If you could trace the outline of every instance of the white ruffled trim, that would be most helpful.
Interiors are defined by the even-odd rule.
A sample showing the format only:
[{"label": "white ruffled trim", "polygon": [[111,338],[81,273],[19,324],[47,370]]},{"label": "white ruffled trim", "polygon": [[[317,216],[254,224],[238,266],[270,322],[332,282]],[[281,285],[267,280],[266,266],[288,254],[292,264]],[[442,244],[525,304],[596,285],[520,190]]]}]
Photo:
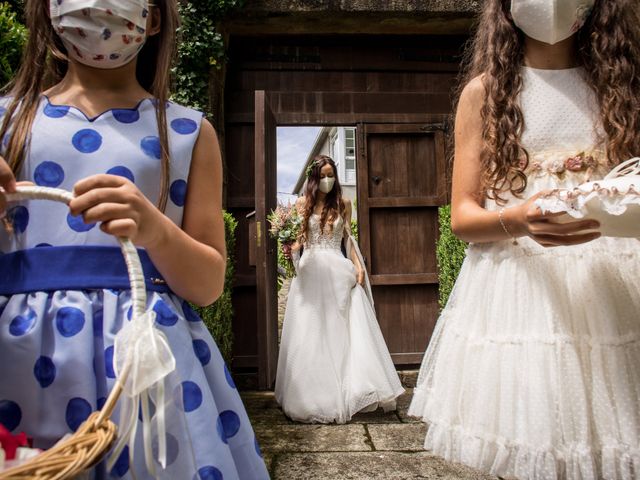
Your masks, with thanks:
[{"label": "white ruffled trim", "polygon": [[460,463],[497,476],[541,480],[573,479],[592,480],[604,479],[611,480],[633,480],[640,471],[640,448],[617,442],[614,438],[605,439],[603,445],[591,445],[587,443],[569,443],[558,446],[550,445],[529,445],[512,442],[503,437],[484,433],[467,431],[460,425],[452,425],[445,421],[430,419],[425,413],[427,398],[436,393],[422,390],[418,386],[414,392],[414,397],[408,413],[412,416],[418,417],[428,424],[428,430],[424,444],[425,449],[452,462]]}]

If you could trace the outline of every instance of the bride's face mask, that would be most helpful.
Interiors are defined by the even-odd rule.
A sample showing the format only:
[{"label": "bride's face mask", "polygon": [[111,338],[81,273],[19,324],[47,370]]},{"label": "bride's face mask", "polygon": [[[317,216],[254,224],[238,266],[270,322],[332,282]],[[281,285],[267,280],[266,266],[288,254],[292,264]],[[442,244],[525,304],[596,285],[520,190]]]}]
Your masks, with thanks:
[{"label": "bride's face mask", "polygon": [[320,179],[319,186],[320,191],[324,193],[328,193],[333,189],[335,182],[335,178],[333,177],[325,177]]},{"label": "bride's face mask", "polygon": [[595,0],[511,0],[511,14],[515,25],[519,28],[528,36],[536,40],[549,44],[554,44],[566,39],[575,33],[581,28],[588,17]]},{"label": "bride's face mask", "polygon": [[134,59],[146,41],[146,29],[149,6],[148,0],[50,0],[50,11],[51,23],[65,46],[69,55],[81,63],[96,68],[109,69],[121,67]]}]

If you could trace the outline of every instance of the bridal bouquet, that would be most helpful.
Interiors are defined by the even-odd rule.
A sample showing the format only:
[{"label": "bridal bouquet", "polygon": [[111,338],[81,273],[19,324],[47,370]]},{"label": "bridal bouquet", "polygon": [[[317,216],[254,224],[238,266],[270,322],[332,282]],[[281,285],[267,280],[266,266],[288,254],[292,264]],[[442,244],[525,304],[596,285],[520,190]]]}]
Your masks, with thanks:
[{"label": "bridal bouquet", "polygon": [[295,205],[279,205],[266,217],[270,224],[269,232],[271,237],[278,240],[279,248],[279,263],[283,264],[288,278],[295,276],[295,270],[291,254],[291,247],[297,240],[301,229],[303,220],[296,209]]}]

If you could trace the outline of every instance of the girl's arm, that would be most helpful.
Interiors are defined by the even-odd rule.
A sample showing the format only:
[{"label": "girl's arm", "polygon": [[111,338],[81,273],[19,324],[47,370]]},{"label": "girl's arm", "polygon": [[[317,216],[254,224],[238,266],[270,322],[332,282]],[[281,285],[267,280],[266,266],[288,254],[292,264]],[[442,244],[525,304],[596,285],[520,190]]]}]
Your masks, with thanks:
[{"label": "girl's arm", "polygon": [[489,211],[483,208],[484,197],[481,191],[481,152],[483,148],[481,111],[485,96],[485,89],[480,77],[476,77],[464,88],[459,102],[455,125],[455,153],[453,173],[452,192],[451,226],[454,234],[464,241],[477,243],[498,241],[508,239],[505,227],[512,237],[528,236],[543,246],[570,245],[588,242],[600,236],[598,232],[584,233],[584,230],[597,228],[600,224],[591,220],[584,220],[561,224],[553,223],[548,220],[560,214],[543,215],[533,203],[539,194],[529,199],[522,204],[504,209],[502,218],[505,228],[501,225],[499,211]]},{"label": "girl's arm", "polygon": [[122,177],[107,175],[96,175],[78,182],[73,189],[77,197],[70,204],[72,215],[82,214],[86,223],[101,222],[100,228],[105,232],[117,236],[129,237],[136,245],[145,248],[151,259],[173,292],[185,299],[201,306],[210,304],[220,296],[223,289],[226,260],[224,225],[222,214],[222,166],[220,150],[215,130],[208,121],[203,120],[200,133],[194,147],[183,219],[182,229],[176,225],[150,202],[133,183]]},{"label": "girl's arm", "polygon": [[[357,281],[360,285],[364,285],[364,270],[362,266],[354,249],[352,247],[350,254],[350,259],[354,264],[356,268],[357,272]],[[345,207],[344,220],[344,229],[350,229],[351,223],[352,209],[350,200],[344,200]],[[349,237],[347,237],[347,241],[349,241]]]}]

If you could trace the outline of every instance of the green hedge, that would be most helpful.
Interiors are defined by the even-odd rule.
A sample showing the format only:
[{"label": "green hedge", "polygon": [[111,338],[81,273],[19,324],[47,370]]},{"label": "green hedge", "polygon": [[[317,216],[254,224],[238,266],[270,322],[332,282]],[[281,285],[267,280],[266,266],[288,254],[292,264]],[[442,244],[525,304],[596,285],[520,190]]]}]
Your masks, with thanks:
[{"label": "green hedge", "polygon": [[224,215],[227,255],[227,265],[226,269],[224,290],[220,298],[210,306],[204,307],[193,306],[202,318],[210,331],[227,363],[230,363],[232,355],[233,340],[232,323],[234,314],[232,303],[232,290],[235,264],[235,260],[233,256],[235,245],[235,234],[238,224],[234,217],[229,213],[225,211]]},{"label": "green hedge", "polygon": [[8,3],[0,3],[0,87],[6,85],[14,76],[20,64],[23,47],[27,38],[27,30],[18,20],[17,14]]},{"label": "green hedge", "polygon": [[439,221],[440,235],[437,243],[437,247],[436,251],[439,270],[439,303],[441,310],[445,306],[456,280],[465,257],[466,243],[458,239],[451,230],[450,205],[439,208]]}]

